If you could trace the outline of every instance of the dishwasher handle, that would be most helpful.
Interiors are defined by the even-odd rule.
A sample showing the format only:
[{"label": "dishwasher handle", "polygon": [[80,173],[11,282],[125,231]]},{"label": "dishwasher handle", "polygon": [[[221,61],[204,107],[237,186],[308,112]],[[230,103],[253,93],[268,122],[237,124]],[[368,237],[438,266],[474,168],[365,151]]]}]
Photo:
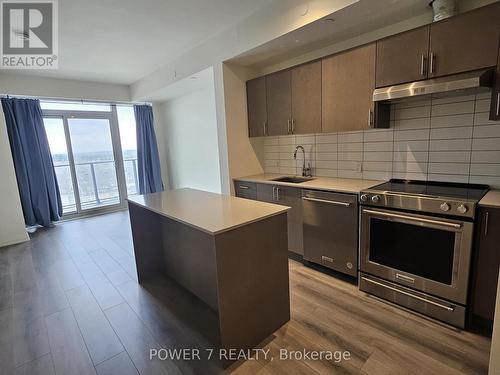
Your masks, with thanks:
[{"label": "dishwasher handle", "polygon": [[302,199],[308,201],[312,201],[314,202],[325,203],[340,206],[346,207],[350,207],[351,205],[351,203],[347,202],[337,201],[324,199],[308,197],[307,196],[303,196]]}]

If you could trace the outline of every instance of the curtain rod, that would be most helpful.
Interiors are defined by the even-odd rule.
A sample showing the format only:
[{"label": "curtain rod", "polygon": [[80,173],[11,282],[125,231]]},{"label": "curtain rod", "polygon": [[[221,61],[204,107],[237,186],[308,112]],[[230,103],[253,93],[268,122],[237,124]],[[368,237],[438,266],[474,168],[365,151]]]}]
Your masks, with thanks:
[{"label": "curtain rod", "polygon": [[110,101],[98,99],[69,98],[35,96],[23,95],[0,94],[0,98],[13,98],[34,99],[38,99],[42,101],[49,102],[68,102],[79,103],[83,104],[86,103],[93,104],[98,103],[114,105],[147,105],[152,106],[151,102],[114,101]]}]

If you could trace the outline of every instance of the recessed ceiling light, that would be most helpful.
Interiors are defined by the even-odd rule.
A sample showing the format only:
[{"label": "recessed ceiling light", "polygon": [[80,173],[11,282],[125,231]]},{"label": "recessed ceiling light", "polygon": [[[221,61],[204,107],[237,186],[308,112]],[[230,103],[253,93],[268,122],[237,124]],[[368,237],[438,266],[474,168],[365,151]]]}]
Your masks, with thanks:
[{"label": "recessed ceiling light", "polygon": [[195,80],[198,79],[198,76],[191,76],[190,78],[191,80]]},{"label": "recessed ceiling light", "polygon": [[325,19],[324,20],[325,23],[335,22],[335,19],[333,18],[327,18]]}]

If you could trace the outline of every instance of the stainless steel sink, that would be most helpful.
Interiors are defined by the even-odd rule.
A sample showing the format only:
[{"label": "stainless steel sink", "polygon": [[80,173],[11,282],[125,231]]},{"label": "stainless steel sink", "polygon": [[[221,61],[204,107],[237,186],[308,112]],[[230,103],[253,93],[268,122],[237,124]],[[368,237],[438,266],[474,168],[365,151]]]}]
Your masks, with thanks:
[{"label": "stainless steel sink", "polygon": [[280,182],[297,183],[301,183],[313,180],[315,178],[310,177],[290,176],[283,176],[285,177],[281,177],[271,180],[274,181]]}]

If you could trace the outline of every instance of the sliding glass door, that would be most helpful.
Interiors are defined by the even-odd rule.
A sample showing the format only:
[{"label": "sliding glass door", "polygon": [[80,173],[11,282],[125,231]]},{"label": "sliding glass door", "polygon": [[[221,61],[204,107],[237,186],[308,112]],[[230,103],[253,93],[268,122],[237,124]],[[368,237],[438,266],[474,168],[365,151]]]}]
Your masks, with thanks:
[{"label": "sliding glass door", "polygon": [[[125,207],[127,194],[137,194],[137,174],[136,155],[133,150],[124,151],[128,159],[124,160],[124,155],[122,151],[123,138],[131,137],[129,133],[135,134],[135,121],[124,128],[124,136],[120,138],[120,127],[118,123],[117,111],[115,106],[103,106],[106,110],[98,111],[92,110],[88,111],[60,109],[44,109],[44,121],[63,203],[64,216],[74,216],[96,211],[104,211],[117,209]],[[134,144],[127,147],[135,149]]]}]

